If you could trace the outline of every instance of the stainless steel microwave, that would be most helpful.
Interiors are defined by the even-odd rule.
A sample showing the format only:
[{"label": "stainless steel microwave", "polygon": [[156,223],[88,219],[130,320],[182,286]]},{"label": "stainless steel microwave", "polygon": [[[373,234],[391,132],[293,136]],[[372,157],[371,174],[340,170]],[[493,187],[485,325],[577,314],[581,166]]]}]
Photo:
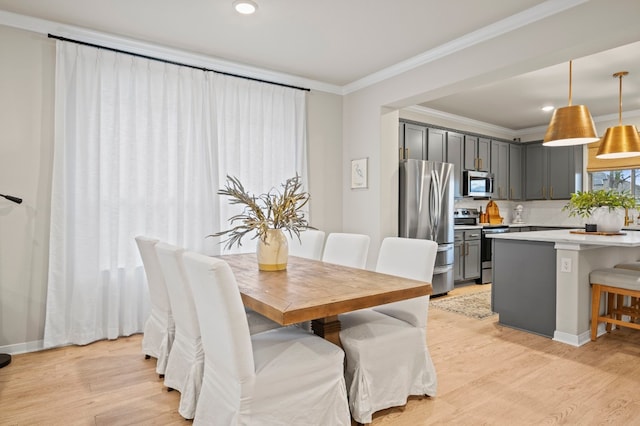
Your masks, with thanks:
[{"label": "stainless steel microwave", "polygon": [[463,196],[470,197],[491,197],[493,194],[493,174],[486,172],[467,170],[463,170]]}]

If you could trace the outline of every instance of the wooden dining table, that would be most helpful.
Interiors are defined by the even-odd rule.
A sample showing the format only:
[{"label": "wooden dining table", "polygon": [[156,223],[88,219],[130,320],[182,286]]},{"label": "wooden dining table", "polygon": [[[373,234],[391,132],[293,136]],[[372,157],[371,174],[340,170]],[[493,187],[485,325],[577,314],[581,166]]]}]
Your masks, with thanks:
[{"label": "wooden dining table", "polygon": [[236,278],[244,305],[266,317],[284,326],[311,320],[313,332],[340,346],[339,334],[340,330],[339,314],[421,296],[430,295],[433,291],[430,283],[354,268],[298,257],[290,256],[286,270],[278,271],[259,271],[255,254],[233,254],[218,257],[229,264]]}]

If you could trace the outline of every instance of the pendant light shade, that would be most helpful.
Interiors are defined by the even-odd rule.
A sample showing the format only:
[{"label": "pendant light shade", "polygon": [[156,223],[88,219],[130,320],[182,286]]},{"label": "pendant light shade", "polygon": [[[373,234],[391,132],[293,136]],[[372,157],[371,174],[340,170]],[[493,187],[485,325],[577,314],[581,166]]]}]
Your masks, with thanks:
[{"label": "pendant light shade", "polygon": [[569,64],[569,105],[555,110],[552,117],[543,141],[543,145],[548,146],[560,146],[577,145],[591,143],[599,140],[592,117],[587,107],[583,105],[572,105],[572,60]]},{"label": "pendant light shade", "polygon": [[614,73],[612,77],[619,78],[619,125],[607,129],[601,142],[599,148],[596,158],[603,159],[613,159],[640,156],[640,136],[637,129],[634,125],[622,125],[622,77],[629,74],[625,71]]}]

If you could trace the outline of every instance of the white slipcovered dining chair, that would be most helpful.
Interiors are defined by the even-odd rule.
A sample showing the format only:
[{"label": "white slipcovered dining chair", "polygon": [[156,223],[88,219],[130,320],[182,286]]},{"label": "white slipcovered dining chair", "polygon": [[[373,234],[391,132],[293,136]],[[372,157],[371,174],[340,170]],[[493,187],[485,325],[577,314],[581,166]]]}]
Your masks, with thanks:
[{"label": "white slipcovered dining chair", "polygon": [[147,279],[151,305],[150,315],[145,323],[142,342],[142,351],[146,357],[153,357],[157,359],[156,372],[162,377],[165,372],[169,354],[174,338],[175,326],[165,282],[156,253],[155,246],[160,240],[138,235],[135,240],[139,250]]},{"label": "white slipcovered dining chair", "polygon": [[366,235],[349,233],[330,233],[327,238],[322,258],[323,262],[331,263],[346,266],[363,269],[365,269],[370,240],[370,237]]},{"label": "white slipcovered dining chair", "polygon": [[[182,262],[182,255],[185,250],[176,246],[160,242],[155,245],[158,258],[167,288],[175,325],[175,337],[169,355],[164,378],[164,384],[171,389],[178,390],[181,394],[179,412],[185,419],[193,419],[202,382],[204,359],[199,322],[197,317],[195,303],[191,289],[187,281]],[[250,310],[246,313],[249,325],[250,333],[254,334],[282,326],[253,311]]]},{"label": "white slipcovered dining chair", "polygon": [[[407,300],[339,315],[342,328],[340,337],[346,356],[346,368],[345,372],[351,412],[354,419],[361,423],[371,423],[373,412],[391,407],[405,405],[410,395],[435,395],[437,388],[436,372],[427,347],[426,332],[429,296],[423,296]],[[423,281],[431,283],[437,250],[437,243],[427,240],[390,237],[382,241],[376,268],[377,272]]]},{"label": "white slipcovered dining chair", "polygon": [[234,275],[228,264],[222,260],[187,251],[183,256],[185,270],[194,295],[200,325],[205,356],[204,378],[193,425],[351,425],[343,372],[344,353],[338,347],[319,337],[295,327],[285,327],[251,335]]},{"label": "white slipcovered dining chair", "polygon": [[175,325],[175,338],[169,356],[165,372],[164,383],[169,388],[180,392],[180,402],[178,411],[185,419],[192,419],[195,414],[195,410],[202,382],[204,363],[204,354],[202,346],[200,328],[196,312],[194,299],[181,263],[181,257],[184,249],[160,242],[155,247],[167,287]]},{"label": "white slipcovered dining chair", "polygon": [[320,260],[322,256],[325,236],[325,232],[318,230],[308,229],[300,232],[300,239],[295,235],[290,235],[289,233],[285,233],[288,243],[289,251],[289,255],[316,260]]}]

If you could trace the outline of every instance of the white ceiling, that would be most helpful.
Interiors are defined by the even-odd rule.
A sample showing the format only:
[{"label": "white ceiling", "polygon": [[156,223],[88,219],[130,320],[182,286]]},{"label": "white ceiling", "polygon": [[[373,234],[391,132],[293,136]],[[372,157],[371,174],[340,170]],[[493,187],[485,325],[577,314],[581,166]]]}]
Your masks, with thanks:
[{"label": "white ceiling", "polygon": [[[557,13],[581,4],[584,0],[482,0],[257,0],[259,11],[250,17],[234,13],[231,0],[0,0],[0,10],[156,44],[342,87],[350,85],[426,53],[444,49],[457,41],[468,40],[501,24],[516,26]],[[543,104],[565,106],[568,99],[568,64],[565,63],[432,101],[424,106],[514,130],[547,124],[550,116],[539,111]],[[618,83],[610,75],[617,71],[628,70],[631,74],[623,81],[624,111],[640,110],[640,42],[590,57],[573,60],[573,104],[585,103],[595,117],[618,112]]]},{"label": "white ceiling", "polygon": [[[514,130],[520,130],[549,124],[552,112],[545,112],[540,109],[546,105],[560,107],[568,105],[569,95],[569,63],[563,63],[554,66],[535,71],[438,99],[421,105],[429,108],[468,118]],[[623,78],[622,88],[623,113],[640,112],[640,41],[587,57],[574,59],[572,69],[572,105],[584,104],[588,107],[593,117],[617,119],[619,107],[619,80],[613,77],[613,73],[619,71],[628,71],[629,75]],[[611,113],[616,117],[608,117]]]}]

